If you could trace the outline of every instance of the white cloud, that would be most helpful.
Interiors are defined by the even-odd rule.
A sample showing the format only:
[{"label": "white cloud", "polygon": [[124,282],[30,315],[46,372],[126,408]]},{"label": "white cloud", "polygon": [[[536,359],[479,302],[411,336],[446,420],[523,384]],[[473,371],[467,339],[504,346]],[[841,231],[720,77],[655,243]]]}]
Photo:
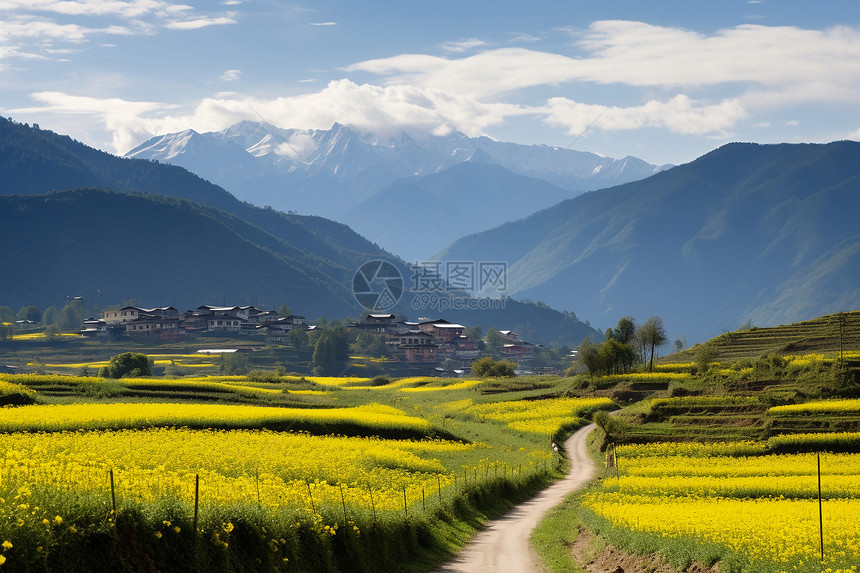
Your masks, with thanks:
[{"label": "white cloud", "polygon": [[532,114],[535,110],[509,104],[482,102],[468,96],[454,95],[437,90],[405,86],[377,86],[341,80],[331,82],[322,90],[312,94],[264,100],[247,96],[222,94],[204,99],[192,109],[180,109],[175,106],[153,102],[135,102],[112,98],[81,97],[58,92],[39,92],[31,96],[42,105],[3,111],[12,115],[35,115],[44,118],[51,114],[67,115],[72,114],[94,116],[111,134],[111,146],[115,152],[123,153],[152,136],[191,128],[201,132],[219,130],[242,120],[258,121],[263,119],[276,125],[310,129],[328,129],[335,121],[348,124],[362,131],[372,131],[380,136],[395,135],[405,129],[417,133],[445,132],[455,128],[475,136],[483,134],[487,127],[498,124],[509,117]]},{"label": "white cloud", "polygon": [[850,27],[836,27],[825,30],[807,30],[794,27],[771,27],[755,25],[742,25],[707,35],[679,28],[660,27],[639,22],[619,21],[600,21],[592,24],[586,31],[574,34],[575,46],[586,54],[580,57],[516,48],[495,49],[460,58],[407,54],[355,63],[345,70],[370,72],[382,76],[385,85],[402,84],[437,87],[452,92],[487,97],[513,90],[537,86],[582,82],[671,89],[721,86],[736,91],[739,97],[755,88],[774,98],[802,98],[806,101],[832,101],[836,99],[858,99],[860,91],[860,30]]},{"label": "white cloud", "polygon": [[228,69],[222,73],[222,75],[218,78],[222,81],[227,82],[231,82],[239,80],[241,76],[241,70],[237,69]]},{"label": "white cloud", "polygon": [[111,26],[100,28],[92,28],[74,24],[60,24],[47,20],[28,18],[17,18],[2,23],[0,27],[0,42],[5,42],[32,40],[37,41],[54,40],[75,43],[84,42],[89,36],[98,34],[113,35],[129,35],[133,32],[128,28],[120,26]]},{"label": "white cloud", "polygon": [[115,16],[123,18],[135,18],[159,12],[174,12],[191,10],[190,6],[158,0],[7,0],[0,0],[0,11],[6,10],[40,12],[46,12],[64,15],[79,16]]},{"label": "white cloud", "polygon": [[[159,28],[182,30],[193,30],[208,26],[236,23],[235,13],[216,15],[196,15],[192,6],[157,0],[0,0],[0,44],[15,42],[23,43],[18,52],[34,52],[44,48],[46,43],[55,42],[84,43],[95,35],[129,36],[154,34]],[[84,18],[111,18],[116,20],[106,25],[96,26],[88,25]],[[78,18],[74,23],[58,22],[51,16]]]},{"label": "white cloud", "polygon": [[92,116],[102,121],[105,127],[112,135],[112,144],[115,149],[129,149],[138,143],[142,135],[149,135],[154,127],[153,121],[144,116],[153,112],[169,109],[171,106],[153,102],[132,102],[116,98],[99,98],[75,96],[59,92],[39,92],[31,95],[36,100],[44,105],[34,107],[10,110],[13,114],[31,114],[85,115]]},{"label": "white cloud", "polygon": [[338,24],[335,22],[331,21],[327,21],[325,22],[312,22],[308,25],[320,27],[336,26]]},{"label": "white cloud", "polygon": [[[648,128],[695,136],[727,136],[746,118],[752,126],[765,127],[757,112],[803,103],[857,102],[860,96],[860,30],[840,26],[822,31],[745,25],[708,34],[635,22],[601,21],[572,34],[574,55],[511,47],[488,50],[466,56],[459,52],[448,57],[408,54],[354,63],[345,72],[368,72],[381,76],[377,82],[360,84],[341,78],[310,94],[264,99],[233,93],[219,93],[182,108],[156,102],[142,102],[74,96],[55,91],[33,94],[39,105],[19,111],[30,114],[88,114],[106,128],[115,151],[124,152],[150,136],[192,128],[198,131],[220,130],[240,120],[266,120],[283,127],[328,128],[336,121],[383,136],[404,130],[441,135],[457,129],[475,137],[517,116],[563,128],[573,135],[589,129],[616,132]],[[141,33],[130,24],[108,28],[65,27],[31,16],[10,20],[20,26],[0,26],[0,57],[22,57],[27,51],[3,42],[17,34],[31,34],[36,38],[81,42],[94,34]],[[185,29],[236,22],[234,15],[200,16],[183,5],[141,1],[118,3],[151,9],[158,26]],[[578,84],[626,86],[616,105],[600,105],[572,96]],[[482,40],[468,39],[439,46],[451,52],[483,47]],[[240,79],[238,68],[222,73],[222,82]],[[108,10],[109,0],[91,1],[88,8]],[[10,0],[0,0],[0,20],[3,8]],[[175,19],[162,16],[172,9]],[[337,25],[332,21],[312,25]],[[24,24],[36,24],[29,32]]]},{"label": "white cloud", "polygon": [[486,44],[483,40],[474,38],[470,39],[443,43],[438,46],[443,50],[449,52],[464,52],[471,49],[482,46]]},{"label": "white cloud", "polygon": [[308,156],[316,150],[316,145],[313,139],[308,134],[302,133],[296,133],[290,137],[289,141],[282,143],[275,148],[275,153],[279,155],[301,160],[305,160]]},{"label": "white cloud", "polygon": [[542,38],[529,34],[519,34],[513,37],[512,37],[510,41],[515,43],[520,42],[531,42],[540,41]]},{"label": "white cloud", "polygon": [[224,16],[220,17],[204,17],[187,20],[179,20],[171,21],[165,24],[165,28],[176,30],[195,30],[211,26],[222,25],[236,24],[237,20],[229,16]]},{"label": "white cloud", "polygon": [[623,107],[582,104],[566,98],[551,98],[545,107],[547,124],[563,126],[571,134],[578,135],[590,128],[607,131],[634,130],[644,128],[664,128],[674,133],[692,135],[722,135],[738,121],[747,116],[746,112],[737,100],[727,100],[713,105],[701,105],[685,95],[678,95],[665,102],[652,100],[640,106]]}]

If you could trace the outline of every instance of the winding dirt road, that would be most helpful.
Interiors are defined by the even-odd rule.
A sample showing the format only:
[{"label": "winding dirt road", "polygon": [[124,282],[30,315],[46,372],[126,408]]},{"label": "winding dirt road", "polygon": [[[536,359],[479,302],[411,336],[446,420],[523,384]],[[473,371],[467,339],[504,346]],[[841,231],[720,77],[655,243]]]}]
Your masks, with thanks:
[{"label": "winding dirt road", "polygon": [[439,569],[437,573],[526,573],[538,571],[538,557],[529,542],[530,534],[545,514],[553,507],[561,503],[568,494],[583,486],[594,475],[595,467],[586,449],[586,437],[595,426],[591,423],[575,433],[563,444],[571,462],[570,471],[566,477],[542,491],[530,500],[517,506],[502,518],[492,521],[485,530],[480,531],[459,554]]}]

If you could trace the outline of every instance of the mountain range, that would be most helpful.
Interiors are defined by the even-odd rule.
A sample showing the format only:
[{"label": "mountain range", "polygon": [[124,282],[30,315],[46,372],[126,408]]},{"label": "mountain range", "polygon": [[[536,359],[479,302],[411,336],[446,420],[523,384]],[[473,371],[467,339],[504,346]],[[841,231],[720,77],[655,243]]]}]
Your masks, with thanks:
[{"label": "mountain range", "polygon": [[[192,130],[154,137],[127,153],[127,157],[149,159],[181,166],[225,188],[241,200],[282,210],[324,216],[349,224],[353,229],[406,260],[426,260],[454,238],[494,226],[586,191],[640,179],[668,167],[652,165],[634,157],[614,159],[590,153],[542,145],[522,145],[495,141],[486,137],[472,138],[456,131],[445,136],[412,137],[404,133],[396,139],[380,139],[371,134],[361,134],[339,123],[326,130],[283,129],[265,123],[244,121],[219,132],[198,133]],[[398,230],[428,225],[435,229],[434,235],[423,241],[407,241]],[[420,204],[423,209],[404,212],[403,205]],[[476,204],[480,206],[480,217],[474,217]]]},{"label": "mountain range", "polygon": [[788,323],[860,307],[860,227],[856,221],[860,206],[860,143],[845,141],[826,144],[728,144],[693,161],[639,181],[581,195],[517,221],[459,239],[438,257],[444,260],[496,260],[508,262],[507,294],[544,301],[557,308],[588,309],[590,320],[612,326],[621,316],[630,315],[642,321],[654,314],[663,317],[669,335],[700,341],[746,323],[763,326]]},{"label": "mountain range", "polygon": [[[0,304],[12,307],[59,305],[70,296],[82,295],[102,307],[135,298],[141,306],[173,305],[181,310],[203,304],[255,304],[272,309],[284,302],[307,318],[357,316],[362,310],[353,295],[352,282],[357,269],[371,260],[390,261],[407,281],[411,273],[409,265],[352,231],[348,226],[321,217],[291,214],[242,202],[223,189],[177,166],[113,156],[52,132],[0,118],[0,260],[5,265],[0,286]],[[450,310],[443,315],[468,325],[494,326],[531,333],[533,342],[561,341],[572,345],[595,331],[569,313],[562,313],[542,305],[506,300],[503,308]],[[439,309],[417,308],[406,294],[392,310],[416,318],[416,313],[437,318]]]}]

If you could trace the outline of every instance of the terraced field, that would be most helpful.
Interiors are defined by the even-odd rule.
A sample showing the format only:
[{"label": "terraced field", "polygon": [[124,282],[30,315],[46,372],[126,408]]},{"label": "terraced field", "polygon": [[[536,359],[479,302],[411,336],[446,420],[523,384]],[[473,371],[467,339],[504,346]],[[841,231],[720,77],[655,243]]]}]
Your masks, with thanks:
[{"label": "terraced field", "polygon": [[[719,360],[725,362],[754,357],[772,353],[783,354],[838,353],[840,349],[860,349],[860,310],[824,316],[813,320],[775,327],[754,328],[723,334],[710,342],[717,353]],[[672,356],[673,360],[693,362],[695,360],[696,348],[694,347]],[[860,360],[852,359],[859,364]]]}]

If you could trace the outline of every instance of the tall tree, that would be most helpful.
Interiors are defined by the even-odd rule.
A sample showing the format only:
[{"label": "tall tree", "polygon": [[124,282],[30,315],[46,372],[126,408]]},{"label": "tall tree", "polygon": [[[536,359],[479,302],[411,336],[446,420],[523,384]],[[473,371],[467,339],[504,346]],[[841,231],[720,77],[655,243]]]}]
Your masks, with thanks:
[{"label": "tall tree", "polygon": [[54,306],[50,306],[43,312],[42,320],[45,325],[51,325],[56,323],[59,319],[59,313],[58,309]]},{"label": "tall tree", "polygon": [[641,344],[643,349],[647,349],[650,354],[649,363],[649,371],[653,371],[653,361],[656,348],[666,342],[667,337],[662,318],[658,316],[651,316],[637,331],[637,338]]},{"label": "tall tree", "polygon": [[633,318],[629,316],[625,316],[619,320],[614,333],[614,338],[623,344],[631,344],[635,330],[636,329]]},{"label": "tall tree", "polygon": [[20,320],[25,320],[37,323],[41,322],[42,318],[42,311],[36,306],[31,305],[29,306],[25,306],[20,309],[16,317]]},{"label": "tall tree", "polygon": [[577,359],[581,364],[585,366],[591,376],[593,376],[599,372],[601,368],[599,351],[600,349],[600,345],[596,345],[591,342],[590,338],[587,337],[580,342],[577,351]]},{"label": "tall tree", "polygon": [[474,341],[477,341],[481,339],[483,335],[482,328],[480,325],[474,325],[476,326],[469,327],[464,330],[463,334],[468,337]]},{"label": "tall tree", "polygon": [[490,327],[487,332],[484,338],[488,350],[494,354],[499,354],[504,345],[504,341],[498,329],[494,327]]},{"label": "tall tree", "polygon": [[296,328],[288,332],[287,337],[292,345],[296,348],[301,348],[308,345],[309,338],[307,332],[304,330]]},{"label": "tall tree", "polygon": [[320,334],[316,342],[312,360],[313,370],[315,374],[327,376],[335,376],[343,374],[348,357],[348,336],[346,331],[343,327],[340,326],[326,330]]}]

